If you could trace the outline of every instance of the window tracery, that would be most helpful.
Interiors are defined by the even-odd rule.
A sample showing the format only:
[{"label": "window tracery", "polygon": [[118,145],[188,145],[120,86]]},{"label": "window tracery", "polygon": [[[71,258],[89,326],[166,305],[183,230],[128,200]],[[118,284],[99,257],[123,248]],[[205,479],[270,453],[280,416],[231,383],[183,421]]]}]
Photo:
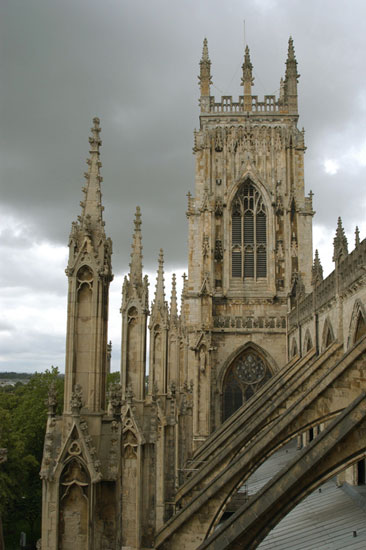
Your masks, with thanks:
[{"label": "window tracery", "polygon": [[248,279],[253,279],[266,278],[267,274],[267,242],[266,211],[261,194],[254,186],[251,182],[247,181],[241,185],[234,199],[232,209],[232,277]]},{"label": "window tracery", "polygon": [[252,350],[245,350],[242,354],[238,356],[229,368],[225,377],[223,388],[223,421],[233,414],[239,407],[255,394],[255,393],[272,375],[268,366],[261,356]]}]

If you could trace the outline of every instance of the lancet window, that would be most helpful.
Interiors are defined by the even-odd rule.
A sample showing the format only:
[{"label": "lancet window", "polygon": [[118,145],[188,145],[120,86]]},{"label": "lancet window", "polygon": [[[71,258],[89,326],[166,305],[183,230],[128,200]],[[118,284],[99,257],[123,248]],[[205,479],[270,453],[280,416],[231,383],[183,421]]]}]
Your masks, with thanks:
[{"label": "lancet window", "polygon": [[245,182],[239,189],[234,199],[232,209],[232,277],[248,279],[255,279],[266,278],[267,274],[267,219],[265,206],[261,195],[251,182]]}]

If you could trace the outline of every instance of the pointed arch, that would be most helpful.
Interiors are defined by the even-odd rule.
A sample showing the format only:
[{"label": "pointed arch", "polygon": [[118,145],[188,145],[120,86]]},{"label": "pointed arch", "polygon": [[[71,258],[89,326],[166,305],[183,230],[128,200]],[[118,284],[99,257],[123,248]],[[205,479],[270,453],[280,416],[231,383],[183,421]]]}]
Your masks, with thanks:
[{"label": "pointed arch", "polygon": [[295,337],[293,337],[291,345],[291,358],[295,357],[299,353],[297,341]]},{"label": "pointed arch", "polygon": [[76,541],[79,550],[87,550],[89,537],[90,509],[90,477],[86,467],[80,457],[75,455],[70,457],[65,464],[60,479],[59,512],[60,517],[59,522],[59,546],[60,550],[74,550]]},{"label": "pointed arch", "polygon": [[335,338],[333,328],[331,323],[329,319],[329,317],[327,317],[324,322],[323,330],[322,335],[322,349],[324,350],[328,348],[335,340]]},{"label": "pointed arch", "polygon": [[254,395],[265,382],[271,378],[273,374],[268,361],[266,359],[264,354],[259,351],[258,347],[250,344],[240,351],[236,355],[226,368],[222,381],[222,421],[224,421],[230,416],[244,403]]},{"label": "pointed arch", "polygon": [[348,343],[352,345],[361,339],[366,333],[366,313],[364,305],[360,299],[356,299],[353,308],[350,325]]},{"label": "pointed arch", "polygon": [[310,331],[311,330],[307,329],[305,334],[304,343],[304,354],[305,354],[311,350],[313,346],[312,338],[311,337]]}]

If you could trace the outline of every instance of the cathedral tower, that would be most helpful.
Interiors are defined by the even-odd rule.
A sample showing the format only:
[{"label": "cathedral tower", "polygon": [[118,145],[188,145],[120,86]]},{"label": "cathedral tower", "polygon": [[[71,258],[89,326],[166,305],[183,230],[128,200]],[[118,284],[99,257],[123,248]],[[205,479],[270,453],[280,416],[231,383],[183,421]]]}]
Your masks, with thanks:
[{"label": "cathedral tower", "polygon": [[236,102],[229,96],[223,96],[218,103],[210,94],[211,66],[206,38],[200,63],[200,126],[194,137],[194,151],[196,159],[195,198],[189,195],[187,215],[189,222],[189,273],[184,294],[184,313],[189,340],[189,375],[194,385],[193,429],[197,445],[286,361],[285,317],[288,307],[288,298],[295,280],[301,280],[307,293],[311,290],[312,240],[312,199],[304,196],[304,133],[298,129],[297,92],[298,73],[292,38],[289,39],[285,79],[281,80],[280,97],[266,96],[262,101],[252,94],[253,67],[248,46],[245,50],[242,79],[243,93]]}]

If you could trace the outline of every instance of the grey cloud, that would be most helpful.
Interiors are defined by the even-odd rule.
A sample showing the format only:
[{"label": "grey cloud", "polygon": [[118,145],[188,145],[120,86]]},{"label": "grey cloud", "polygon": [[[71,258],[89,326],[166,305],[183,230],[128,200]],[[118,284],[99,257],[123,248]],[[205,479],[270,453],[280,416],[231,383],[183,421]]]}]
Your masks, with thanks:
[{"label": "grey cloud", "polygon": [[[11,245],[9,235],[1,234],[3,250],[12,256],[11,249],[26,250],[30,240],[66,245],[71,224],[80,212],[79,204],[88,149],[88,138],[92,117],[98,114],[102,125],[103,198],[107,231],[114,243],[114,272],[119,273],[128,269],[135,205],[140,204],[143,215],[144,268],[155,270],[159,247],[164,248],[167,267],[183,267],[186,263],[187,222],[185,217],[186,193],[194,186],[193,131],[199,124],[197,75],[203,37],[208,38],[214,84],[212,94],[239,94],[243,46],[243,18],[254,67],[255,83],[254,93],[260,96],[277,91],[285,69],[288,36],[293,35],[299,70],[300,127],[305,126],[308,150],[305,161],[306,189],[314,191],[315,219],[332,237],[339,214],[351,227],[365,217],[360,207],[366,168],[360,167],[352,173],[349,167],[332,176],[325,174],[323,164],[325,151],[331,159],[339,157],[344,149],[366,141],[366,73],[363,69],[366,44],[364,29],[366,6],[362,0],[354,0],[347,10],[344,2],[309,0],[248,0],[245,4],[240,0],[184,0],[125,1],[69,0],[54,3],[47,0],[2,0],[0,8],[1,64],[1,89],[0,168],[1,210],[19,218],[32,229],[29,239],[15,239]],[[64,290],[64,273],[52,274],[54,281],[43,265],[28,287],[37,291],[44,287],[60,295]],[[4,284],[20,285],[25,272],[20,264],[18,271],[7,275]]]}]

